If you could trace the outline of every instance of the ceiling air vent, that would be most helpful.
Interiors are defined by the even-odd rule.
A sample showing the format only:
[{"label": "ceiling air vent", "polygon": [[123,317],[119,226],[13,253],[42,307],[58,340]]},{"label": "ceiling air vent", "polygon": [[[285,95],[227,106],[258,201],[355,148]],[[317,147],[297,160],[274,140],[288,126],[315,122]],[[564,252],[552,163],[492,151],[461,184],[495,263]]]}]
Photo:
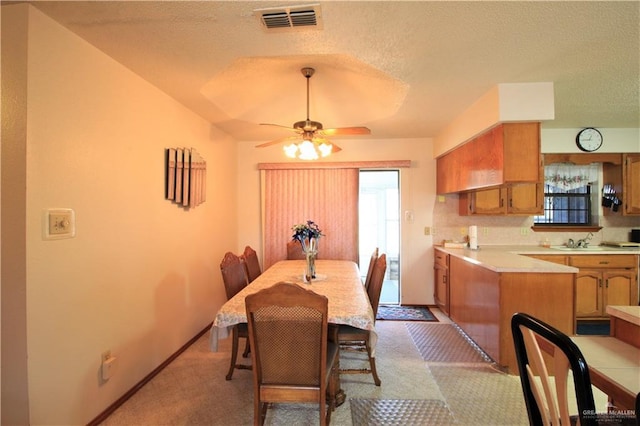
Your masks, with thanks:
[{"label": "ceiling air vent", "polygon": [[257,9],[253,11],[260,20],[264,29],[268,31],[281,30],[292,30],[315,29],[320,29],[321,25],[320,4],[311,4],[298,6],[271,8]]}]

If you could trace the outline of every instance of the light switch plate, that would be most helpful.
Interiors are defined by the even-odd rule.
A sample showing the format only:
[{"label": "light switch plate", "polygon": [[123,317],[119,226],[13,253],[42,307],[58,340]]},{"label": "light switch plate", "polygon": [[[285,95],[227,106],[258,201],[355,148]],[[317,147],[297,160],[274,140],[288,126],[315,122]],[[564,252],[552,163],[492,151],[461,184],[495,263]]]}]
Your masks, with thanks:
[{"label": "light switch plate", "polygon": [[72,238],[75,237],[75,214],[72,209],[64,208],[52,208],[50,209],[46,209],[43,213],[43,222],[42,226],[43,230],[43,239],[48,240]]}]

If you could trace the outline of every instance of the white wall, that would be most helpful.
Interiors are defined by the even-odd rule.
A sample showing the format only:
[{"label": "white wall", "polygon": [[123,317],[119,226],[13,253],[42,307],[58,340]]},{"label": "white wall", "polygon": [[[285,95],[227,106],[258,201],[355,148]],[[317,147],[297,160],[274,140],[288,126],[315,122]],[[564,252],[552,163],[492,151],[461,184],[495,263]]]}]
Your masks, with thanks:
[{"label": "white wall", "polygon": [[[636,128],[597,128],[603,134],[603,142],[602,147],[596,153],[621,153],[640,152],[640,129]],[[575,142],[576,135],[583,128],[577,128],[573,129],[541,129],[541,149],[542,153],[581,153]]]},{"label": "white wall", "polygon": [[[227,249],[237,246],[235,206],[236,153],[234,142],[165,94],[33,8],[29,7],[27,123],[27,157],[25,165],[27,175],[26,260],[26,311],[30,424],[86,424],[211,322],[225,298],[218,263]],[[168,147],[193,147],[208,161],[207,201],[195,209],[185,210],[164,199],[164,149]],[[75,238],[50,241],[42,240],[42,211],[55,206],[75,209],[77,234]],[[99,377],[101,353],[109,348],[119,361],[114,376],[104,384]],[[3,6],[3,15],[15,12]],[[3,405],[3,415],[12,408]],[[3,346],[12,344],[3,337]],[[3,383],[3,392],[12,385]]]},{"label": "white wall", "polygon": [[[333,141],[344,150],[324,159],[329,162],[388,160],[411,160],[411,168],[401,169],[401,211],[410,210],[414,212],[414,223],[401,222],[401,271],[402,287],[401,304],[433,304],[432,271],[433,264],[432,237],[424,235],[424,226],[431,226],[433,209],[435,198],[435,161],[432,157],[431,140],[427,139],[376,140],[368,139],[356,139],[346,140],[337,138]],[[257,163],[265,163],[290,161],[284,155],[281,145],[265,148],[254,148],[260,142],[244,142],[238,144],[238,187],[243,196],[238,199],[238,216],[241,224],[238,229],[238,241],[252,245],[262,257],[262,243],[260,209],[260,174],[257,168]]]}]

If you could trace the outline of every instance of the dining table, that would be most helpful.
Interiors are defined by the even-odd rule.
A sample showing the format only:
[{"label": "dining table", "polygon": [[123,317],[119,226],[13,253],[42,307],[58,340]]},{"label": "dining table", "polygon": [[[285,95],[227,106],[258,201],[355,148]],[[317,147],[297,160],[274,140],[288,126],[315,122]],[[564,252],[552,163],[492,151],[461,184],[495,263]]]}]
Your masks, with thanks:
[{"label": "dining table", "polygon": [[[247,322],[245,303],[245,297],[282,281],[294,283],[327,297],[328,301],[328,324],[343,324],[370,331],[370,344],[374,352],[377,339],[374,314],[367,294],[362,282],[357,264],[352,261],[340,260],[318,259],[316,263],[316,277],[307,283],[304,278],[306,267],[306,260],[283,260],[274,264],[233,297],[223,304],[216,314],[210,330],[210,350],[218,351],[218,340],[227,338],[230,334],[231,327],[238,324]],[[336,406],[344,402],[345,398],[344,392],[340,389],[336,398]]]}]

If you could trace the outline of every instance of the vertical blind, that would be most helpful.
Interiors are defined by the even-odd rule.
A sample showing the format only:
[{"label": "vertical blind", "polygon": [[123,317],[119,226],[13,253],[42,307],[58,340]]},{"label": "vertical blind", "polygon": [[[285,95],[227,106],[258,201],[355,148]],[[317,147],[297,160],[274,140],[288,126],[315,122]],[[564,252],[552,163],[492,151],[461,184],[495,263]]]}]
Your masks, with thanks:
[{"label": "vertical blind", "polygon": [[291,239],[293,233],[291,229],[294,225],[311,220],[318,224],[324,235],[319,242],[319,259],[336,259],[358,261],[358,214],[359,168],[332,168],[328,169],[264,169],[262,174],[263,184],[264,256],[264,269],[281,260],[286,259],[286,245]]}]

